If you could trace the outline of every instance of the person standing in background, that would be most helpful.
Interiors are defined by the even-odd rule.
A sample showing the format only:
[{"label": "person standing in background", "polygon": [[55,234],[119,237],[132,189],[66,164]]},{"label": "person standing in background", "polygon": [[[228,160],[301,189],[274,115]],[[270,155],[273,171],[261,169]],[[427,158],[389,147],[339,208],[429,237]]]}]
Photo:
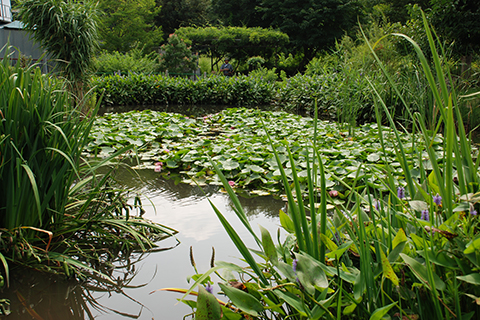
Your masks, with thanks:
[{"label": "person standing in background", "polygon": [[224,63],[221,67],[219,71],[222,71],[225,76],[233,76],[233,68],[231,64],[229,62],[229,58],[225,58]]}]

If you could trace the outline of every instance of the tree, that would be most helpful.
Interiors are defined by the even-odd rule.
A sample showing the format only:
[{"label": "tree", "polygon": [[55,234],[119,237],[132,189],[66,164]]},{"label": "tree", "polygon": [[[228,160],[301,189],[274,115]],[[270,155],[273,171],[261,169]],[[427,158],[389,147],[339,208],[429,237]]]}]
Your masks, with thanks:
[{"label": "tree", "polygon": [[171,34],[168,39],[168,43],[161,46],[162,51],[165,51],[161,54],[160,63],[160,70],[164,71],[168,70],[169,73],[175,73],[177,74],[186,73],[195,69],[198,58],[197,56],[192,54],[191,50],[181,38],[175,34]]},{"label": "tree", "polygon": [[212,0],[212,13],[214,18],[219,20],[223,25],[227,26],[250,27],[269,27],[268,22],[262,19],[263,13],[256,9],[262,0]]},{"label": "tree", "polygon": [[21,0],[19,3],[19,17],[24,24],[26,30],[33,34],[33,38],[42,45],[54,59],[56,59],[62,73],[70,82],[73,87],[73,91],[81,95],[84,81],[86,80],[91,67],[95,49],[98,42],[97,29],[97,15],[96,4],[92,1],[79,1],[71,0],[67,1],[51,0]]},{"label": "tree", "polygon": [[173,34],[177,28],[191,26],[204,26],[210,22],[210,0],[157,0],[157,6],[161,7],[161,9],[155,20],[157,25],[162,26],[162,29],[165,35]]},{"label": "tree", "polygon": [[462,69],[462,73],[470,69],[472,54],[480,50],[480,6],[477,0],[432,0],[432,9],[430,13],[430,18],[433,25],[438,34],[443,37],[449,42],[454,44],[454,53],[462,59],[463,64]]},{"label": "tree", "polygon": [[219,28],[215,27],[197,28],[188,27],[178,29],[176,32],[181,38],[188,39],[196,50],[203,51],[212,57],[215,61],[212,66],[216,64],[226,56],[234,59],[239,63],[246,62],[251,56],[261,56],[266,59],[270,58],[278,49],[283,47],[288,44],[289,38],[286,34],[276,30],[259,28],[231,27],[225,27]]},{"label": "tree", "polygon": [[101,48],[111,52],[116,51],[123,52],[127,52],[133,48],[138,47],[143,48],[146,54],[158,47],[162,39],[162,35],[161,28],[155,26],[154,23],[155,16],[159,13],[160,8],[156,7],[155,0],[140,0],[136,1],[122,0],[100,0],[98,6],[102,13],[99,32],[101,41]]},{"label": "tree", "polygon": [[347,32],[357,25],[359,17],[363,17],[361,4],[356,0],[324,0],[320,1],[310,0],[303,1],[291,0],[262,0],[258,7],[263,14],[263,19],[270,22],[275,27],[289,36],[291,45],[298,50],[302,50],[305,55],[304,62],[311,60],[318,50],[329,48],[335,44],[335,40],[340,38]]}]

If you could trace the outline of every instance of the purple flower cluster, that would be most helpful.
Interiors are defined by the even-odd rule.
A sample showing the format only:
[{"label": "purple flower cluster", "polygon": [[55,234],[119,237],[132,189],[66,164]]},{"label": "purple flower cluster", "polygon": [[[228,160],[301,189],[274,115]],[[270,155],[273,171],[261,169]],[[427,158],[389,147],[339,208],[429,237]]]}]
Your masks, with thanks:
[{"label": "purple flower cluster", "polygon": [[212,294],[213,294],[213,286],[210,285],[210,283],[207,283],[206,288],[205,286],[206,291]]},{"label": "purple flower cluster", "polygon": [[440,206],[442,203],[442,197],[437,193],[436,195],[431,198],[433,198],[433,202],[438,206]]},{"label": "purple flower cluster", "polygon": [[421,219],[425,221],[429,221],[430,220],[429,213],[428,209],[424,210],[422,210],[421,215]]},{"label": "purple flower cluster", "polygon": [[397,195],[399,199],[404,199],[405,197],[405,188],[403,187],[398,187],[397,190]]}]

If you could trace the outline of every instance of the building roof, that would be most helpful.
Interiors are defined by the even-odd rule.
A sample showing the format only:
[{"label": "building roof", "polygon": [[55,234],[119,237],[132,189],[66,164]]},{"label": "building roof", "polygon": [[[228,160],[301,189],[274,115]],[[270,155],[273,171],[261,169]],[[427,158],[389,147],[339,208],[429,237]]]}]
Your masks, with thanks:
[{"label": "building roof", "polygon": [[20,30],[24,29],[24,24],[20,21],[17,20],[10,23],[4,25],[0,25],[0,29],[15,29]]}]

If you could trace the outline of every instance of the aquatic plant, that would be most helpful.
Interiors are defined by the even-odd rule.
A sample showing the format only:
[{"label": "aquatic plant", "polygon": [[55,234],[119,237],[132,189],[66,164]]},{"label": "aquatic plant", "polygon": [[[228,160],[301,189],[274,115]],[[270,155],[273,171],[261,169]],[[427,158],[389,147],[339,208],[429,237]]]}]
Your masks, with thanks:
[{"label": "aquatic plant", "polygon": [[[95,161],[90,161],[82,157],[94,118],[84,118],[79,111],[84,105],[78,103],[74,109],[64,82],[49,75],[44,75],[34,66],[24,70],[18,65],[11,67],[7,58],[8,50],[0,66],[0,195],[0,261],[3,266],[2,275],[7,286],[9,277],[8,264],[13,263],[77,278],[91,277],[115,284],[110,275],[112,259],[120,255],[127,255],[136,250],[149,250],[157,247],[156,241],[174,234],[175,230],[140,218],[141,202],[137,199],[133,205],[128,203],[129,193],[112,187],[114,164],[113,159],[132,147],[119,148],[111,157]],[[111,169],[99,174],[98,168],[107,166]]]},{"label": "aquatic plant", "polygon": [[[288,199],[288,213],[280,211],[280,223],[289,235],[275,245],[268,231],[260,227],[260,238],[253,231],[234,193],[216,161],[211,161],[234,205],[236,214],[258,244],[259,250],[249,249],[217,208],[212,204],[213,209],[248,266],[216,261],[214,268],[197,277],[196,282],[188,289],[182,299],[214,272],[224,269],[230,272],[220,276],[222,293],[230,302],[222,307],[224,319],[238,319],[239,315],[264,319],[379,319],[388,318],[415,319],[472,319],[479,311],[478,302],[480,255],[479,220],[471,213],[476,211],[480,202],[478,160],[473,161],[471,145],[455,108],[457,102],[453,88],[448,88],[436,47],[443,55],[441,44],[434,39],[424,16],[424,23],[432,54],[435,78],[423,53],[414,41],[403,35],[396,35],[406,39],[413,45],[428,79],[440,114],[433,133],[425,130],[425,119],[411,111],[411,119],[427,147],[425,158],[417,150],[417,140],[408,147],[417,151],[422,165],[428,156],[429,168],[421,165],[422,173],[415,176],[407,161],[406,144],[401,141],[399,132],[379,94],[376,112],[379,120],[381,107],[394,131],[393,141],[404,178],[401,185],[392,179],[395,169],[389,162],[379,165],[382,170],[377,173],[379,183],[389,191],[383,194],[376,189],[356,189],[364,178],[360,173],[363,168],[372,165],[364,162],[356,171],[356,177],[346,187],[351,191],[346,204],[337,204],[332,213],[327,211],[325,156],[317,145],[317,131],[313,134],[310,144],[304,148],[307,159],[307,190],[302,189],[292,153],[288,152],[288,161],[292,170],[291,176],[287,175],[276,149],[278,145],[274,140],[270,140]],[[434,151],[430,144],[441,127],[444,136],[442,152]],[[210,310],[208,305],[188,302],[200,315]],[[315,206],[317,176],[320,181],[320,207]],[[387,140],[379,125],[378,136],[384,150]],[[240,281],[246,289],[240,290],[230,284]],[[285,142],[287,150],[294,147]],[[381,64],[372,47],[375,58]]]}]

